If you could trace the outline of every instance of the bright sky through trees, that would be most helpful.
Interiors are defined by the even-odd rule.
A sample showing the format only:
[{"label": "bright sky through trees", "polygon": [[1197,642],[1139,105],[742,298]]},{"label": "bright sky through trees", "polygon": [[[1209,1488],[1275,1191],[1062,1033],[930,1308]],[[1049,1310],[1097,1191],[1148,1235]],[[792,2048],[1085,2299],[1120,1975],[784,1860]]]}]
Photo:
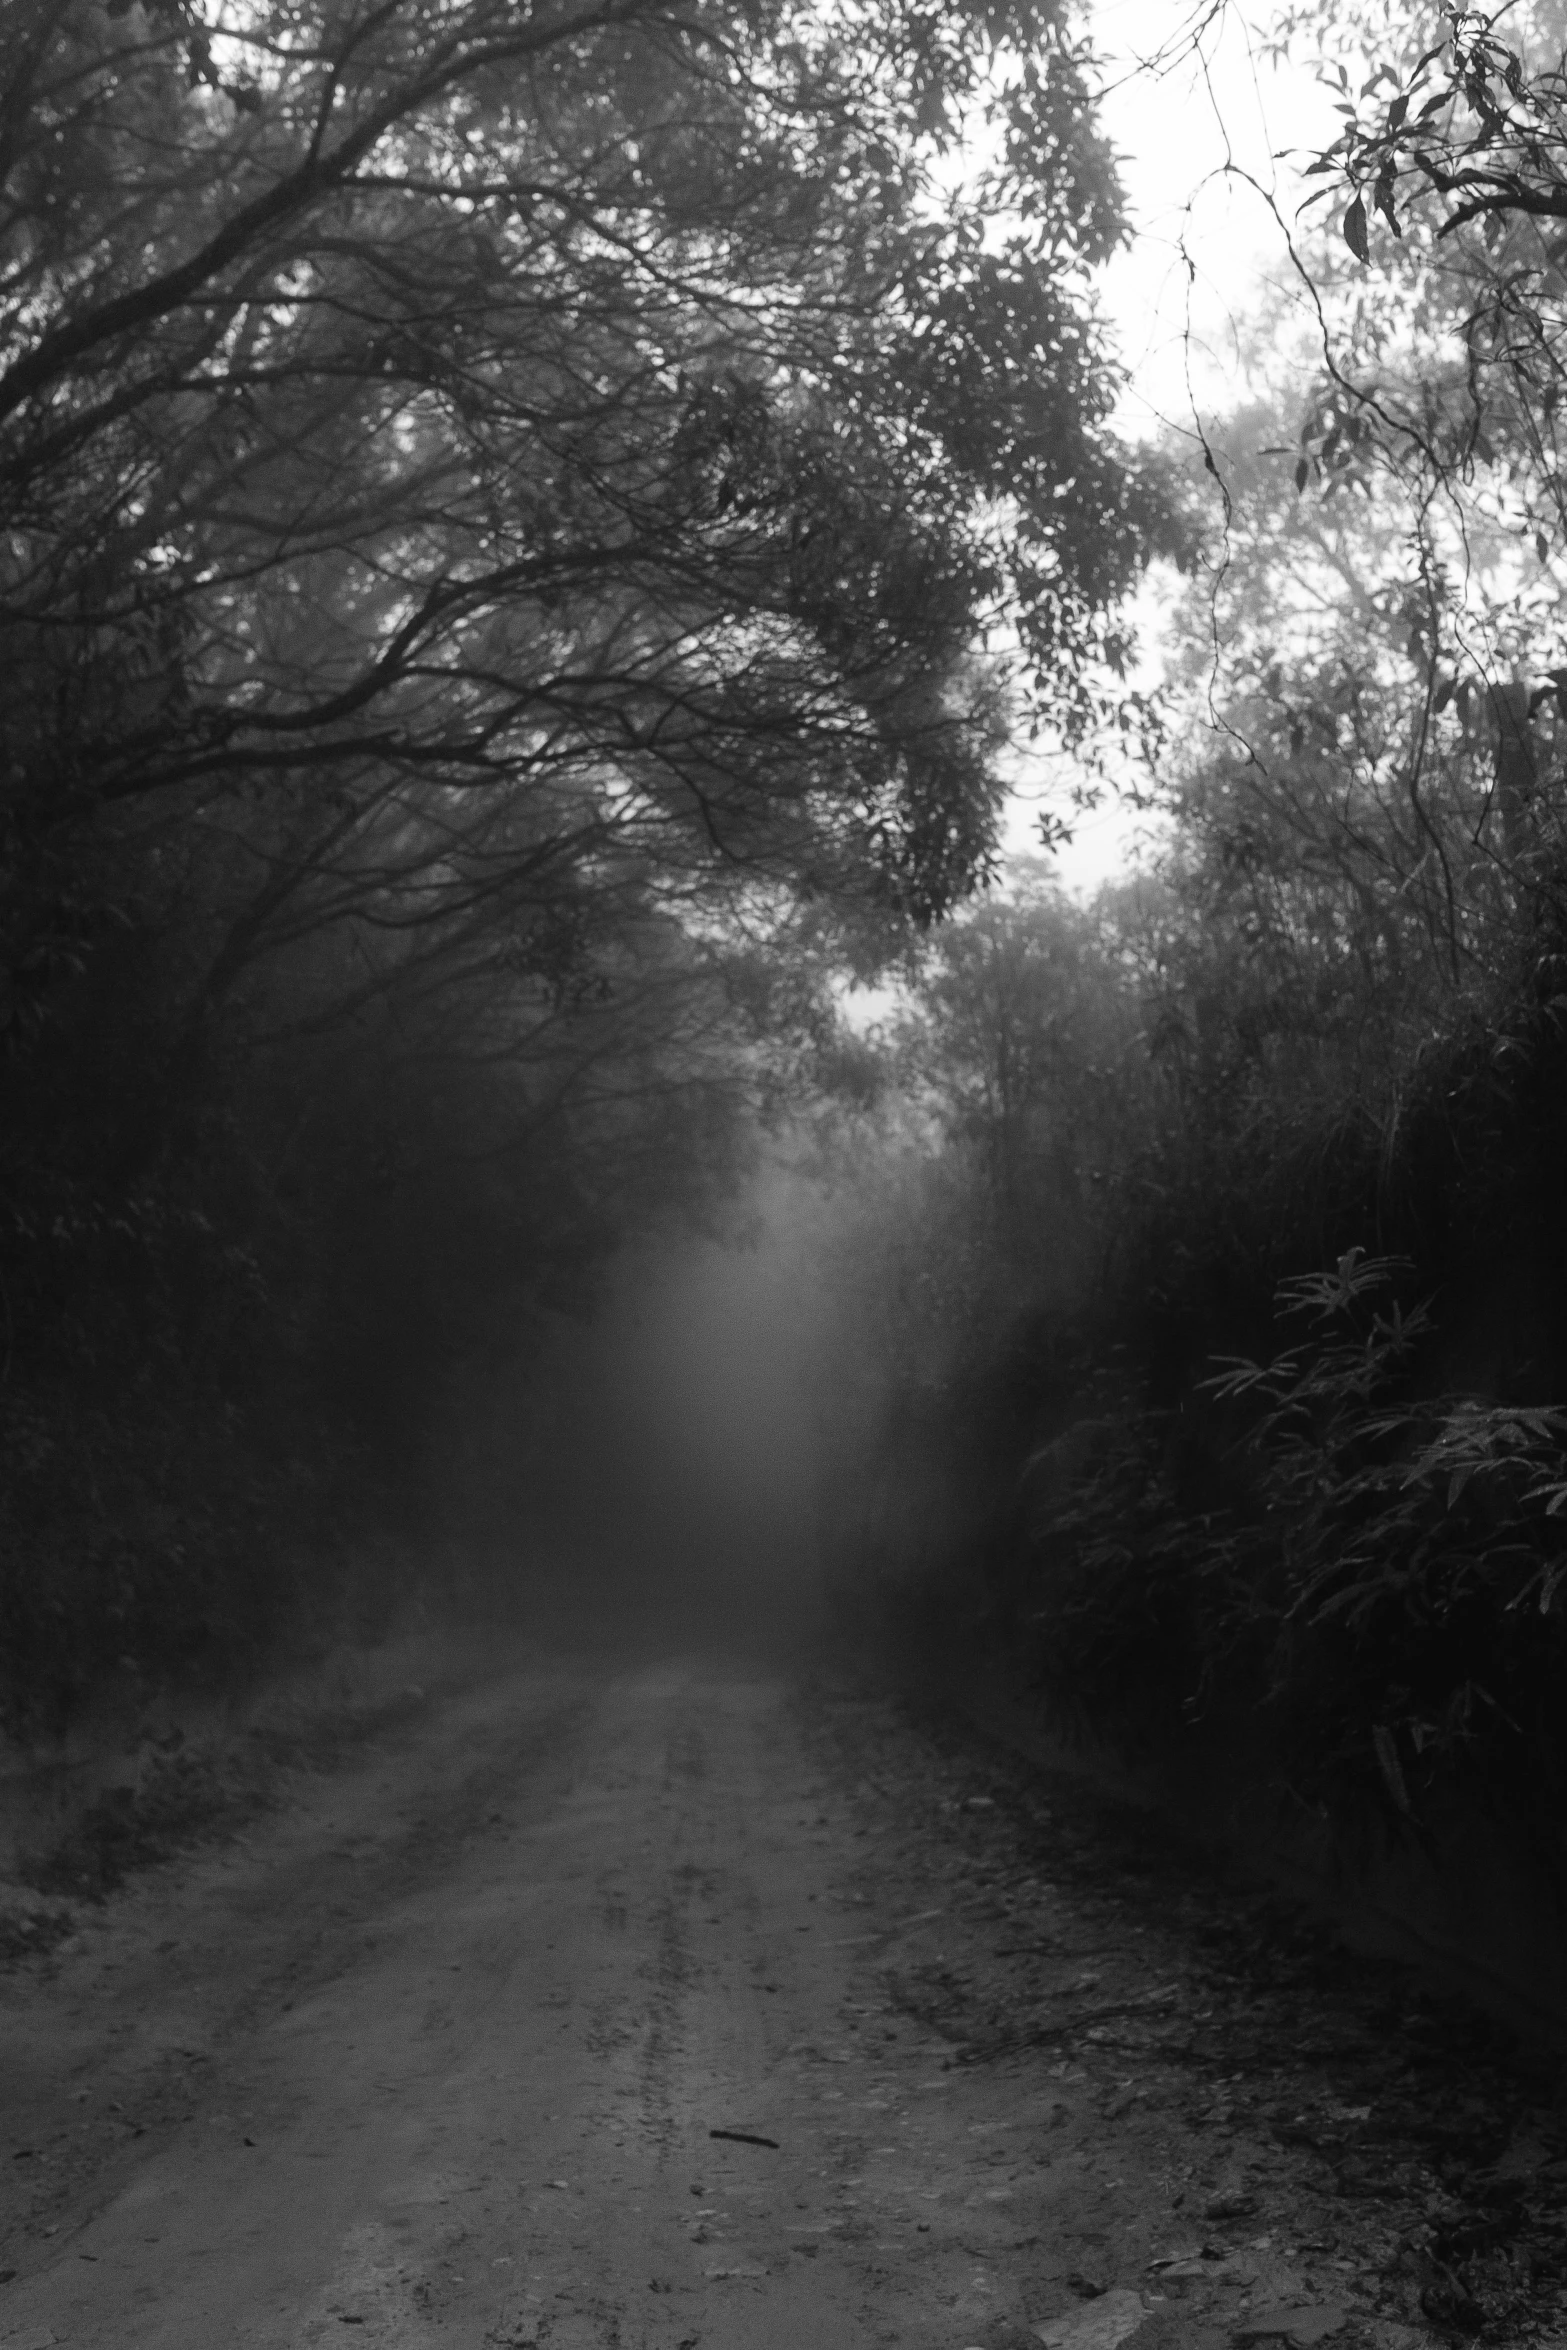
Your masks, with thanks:
[{"label": "bright sky through trees", "polygon": [[1233,395],[1243,372],[1241,343],[1264,286],[1293,279],[1279,226],[1267,207],[1270,196],[1288,223],[1305,192],[1289,153],[1325,147],[1338,128],[1328,97],[1307,61],[1277,68],[1263,57],[1267,16],[1231,5],[1170,6],[1169,0],[1099,0],[1091,19],[1107,66],[1104,123],[1120,154],[1136,237],[1106,270],[1102,290],[1133,379],[1123,415],[1130,430],[1190,429],[1193,398],[1203,410]]},{"label": "bright sky through trees", "polygon": [[[1119,413],[1122,430],[1135,437],[1192,433],[1195,414],[1209,420],[1239,395],[1245,378],[1244,333],[1270,286],[1294,280],[1283,236],[1267,198],[1289,224],[1305,191],[1287,151],[1314,151],[1330,142],[1336,126],[1327,95],[1307,61],[1276,68],[1263,55],[1267,16],[1222,0],[1097,0],[1090,19],[1106,69],[1102,119],[1118,151],[1135,234],[1102,274],[1101,293],[1131,379]],[[1114,802],[1082,816],[1056,863],[1061,877],[1074,889],[1090,889],[1128,861],[1144,820]],[[1158,674],[1162,603],[1156,582],[1140,594],[1140,631],[1149,678]],[[1013,842],[1021,854],[1037,853],[1037,800],[1025,780],[1014,812]]]}]

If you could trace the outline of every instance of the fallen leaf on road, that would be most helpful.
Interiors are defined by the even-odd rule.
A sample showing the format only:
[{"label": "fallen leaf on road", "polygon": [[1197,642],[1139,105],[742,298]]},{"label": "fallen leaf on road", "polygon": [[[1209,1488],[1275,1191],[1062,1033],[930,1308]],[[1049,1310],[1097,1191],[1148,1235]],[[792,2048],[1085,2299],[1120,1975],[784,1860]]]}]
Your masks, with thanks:
[{"label": "fallen leaf on road", "polygon": [[765,2267],[750,2265],[725,2267],[713,2267],[705,2269],[703,2273],[706,2278],[716,2280],[765,2277],[767,2273]]},{"label": "fallen leaf on road", "polygon": [[[750,2132],[723,2128],[709,2129],[709,2138],[759,2146],[779,2151],[779,2142],[769,2137]],[[839,2061],[849,2061],[845,2057]]]},{"label": "fallen leaf on road", "polygon": [[1349,2313],[1344,2306],[1336,2304],[1286,2306],[1254,2313],[1234,2331],[1235,2341],[1242,2342],[1282,2338],[1304,2350],[1341,2330],[1348,2323]]},{"label": "fallen leaf on road", "polygon": [[1147,2314],[1138,2292],[1124,2287],[1103,2293],[1082,2307],[1031,2329],[1048,2350],[1113,2350],[1142,2323]]}]

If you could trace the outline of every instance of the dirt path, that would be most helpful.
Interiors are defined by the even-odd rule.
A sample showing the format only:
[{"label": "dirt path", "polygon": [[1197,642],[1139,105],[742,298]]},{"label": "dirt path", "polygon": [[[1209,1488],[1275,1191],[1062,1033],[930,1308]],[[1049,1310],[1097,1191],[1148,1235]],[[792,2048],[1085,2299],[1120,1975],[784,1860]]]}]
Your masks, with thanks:
[{"label": "dirt path", "polygon": [[1434,2332],[1557,2341],[1562,2144],[1553,2109],[1472,2025],[1419,2000],[1400,1976],[1343,1963],[1192,1874],[1148,1830],[880,1698],[813,1691],[711,1661],[611,1666],[580,1661],[520,1666],[378,1738],[288,1815],[122,1890],[66,1947],[5,1980],[0,2345],[226,2350],[336,2342],[625,2350],[926,2350],[1192,2345],[1267,2338],[1408,2350]]}]

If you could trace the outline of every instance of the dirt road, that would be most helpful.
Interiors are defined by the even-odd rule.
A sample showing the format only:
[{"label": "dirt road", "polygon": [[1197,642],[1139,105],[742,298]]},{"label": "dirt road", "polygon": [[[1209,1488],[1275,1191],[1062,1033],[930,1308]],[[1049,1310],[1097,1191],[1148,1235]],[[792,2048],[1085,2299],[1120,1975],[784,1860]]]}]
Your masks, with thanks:
[{"label": "dirt road", "polygon": [[1098,2350],[1275,2339],[1409,2350],[1438,2331],[1556,2340],[1564,2147],[1553,2106],[1474,2025],[1201,1880],[1151,1833],[884,1697],[813,1688],[713,1661],[605,1662],[524,1663],[416,1711],[244,1836],[146,1874],[5,1982],[2,2342],[8,2350],[234,2350],[337,2342],[628,2350],[969,2350],[1045,2341]]}]

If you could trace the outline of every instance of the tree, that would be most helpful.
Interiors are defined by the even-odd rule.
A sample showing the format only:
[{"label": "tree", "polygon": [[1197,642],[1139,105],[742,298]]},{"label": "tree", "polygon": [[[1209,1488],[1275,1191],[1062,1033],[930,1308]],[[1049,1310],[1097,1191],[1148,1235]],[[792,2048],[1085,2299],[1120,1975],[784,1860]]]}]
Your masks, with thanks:
[{"label": "tree", "polygon": [[[446,822],[497,796],[526,802],[526,859],[564,862],[628,828],[694,856],[815,890],[867,885],[922,917],[953,902],[989,854],[998,688],[974,654],[988,618],[1012,610],[1051,705],[1080,720],[1085,657],[1115,643],[1105,609],[1129,580],[1154,509],[1101,430],[1112,387],[1078,276],[1118,234],[1113,174],[1088,112],[1083,59],[1052,12],[902,14],[557,6],[521,18],[503,4],[277,7],[210,24],[176,0],[120,10],[36,0],[6,88],[0,315],[15,356],[0,377],[7,668],[26,683],[7,721],[12,820],[29,834],[125,802],[310,787],[287,832],[293,871],[377,822],[398,792],[444,790]],[[985,105],[1007,135],[985,183],[940,200],[932,173],[964,113]],[[977,224],[1003,202],[1016,226],[985,247]]]},{"label": "tree", "polygon": [[[1134,1045],[1137,1024],[1100,921],[1064,896],[1040,867],[1019,876],[1006,896],[977,904],[948,925],[925,947],[900,1041],[909,1082],[935,1115],[949,1143],[973,1156],[999,1229],[1011,1286],[1059,1286],[1063,1261],[1092,1246],[1093,1199],[1113,1177],[1126,1060]],[[1063,1286],[1076,1287],[1074,1268]]]},{"label": "tree", "polygon": [[1564,655],[1556,571],[1567,507],[1556,421],[1564,387],[1559,349],[1560,239],[1551,224],[1567,220],[1567,183],[1560,171],[1567,28],[1555,0],[1490,13],[1454,5],[1386,13],[1303,5],[1283,12],[1280,49],[1315,44],[1339,90],[1340,135],[1308,166],[1320,197],[1343,203],[1336,239],[1317,239],[1301,257],[1315,282],[1327,335],[1321,379],[1300,418],[1300,484],[1362,486],[1373,470],[1400,486],[1422,560],[1412,588],[1420,603],[1433,712],[1467,688],[1481,695],[1492,748],[1492,785],[1508,862],[1527,863],[1547,748],[1533,737],[1538,712],[1557,696]]},{"label": "tree", "polygon": [[[248,1424],[263,1388],[359,1416],[405,1459],[446,1373],[525,1329],[527,1301],[571,1293],[632,1219],[700,1208],[745,1152],[748,1126],[831,1039],[829,961],[882,964],[971,889],[993,856],[1002,739],[1023,718],[1080,734],[1123,648],[1116,603],[1164,521],[1151,476],[1108,432],[1114,385],[1087,279],[1121,231],[1114,168],[1093,123],[1091,62],[1053,0],[870,1],[472,0],[17,0],[0,77],[0,795],[1,1251],[27,1408],[60,1425],[72,1366],[89,1359],[126,1454],[177,1461],[198,1388]],[[165,1385],[136,1389],[152,1328]],[[164,1435],[140,1444],[131,1390]]]}]

